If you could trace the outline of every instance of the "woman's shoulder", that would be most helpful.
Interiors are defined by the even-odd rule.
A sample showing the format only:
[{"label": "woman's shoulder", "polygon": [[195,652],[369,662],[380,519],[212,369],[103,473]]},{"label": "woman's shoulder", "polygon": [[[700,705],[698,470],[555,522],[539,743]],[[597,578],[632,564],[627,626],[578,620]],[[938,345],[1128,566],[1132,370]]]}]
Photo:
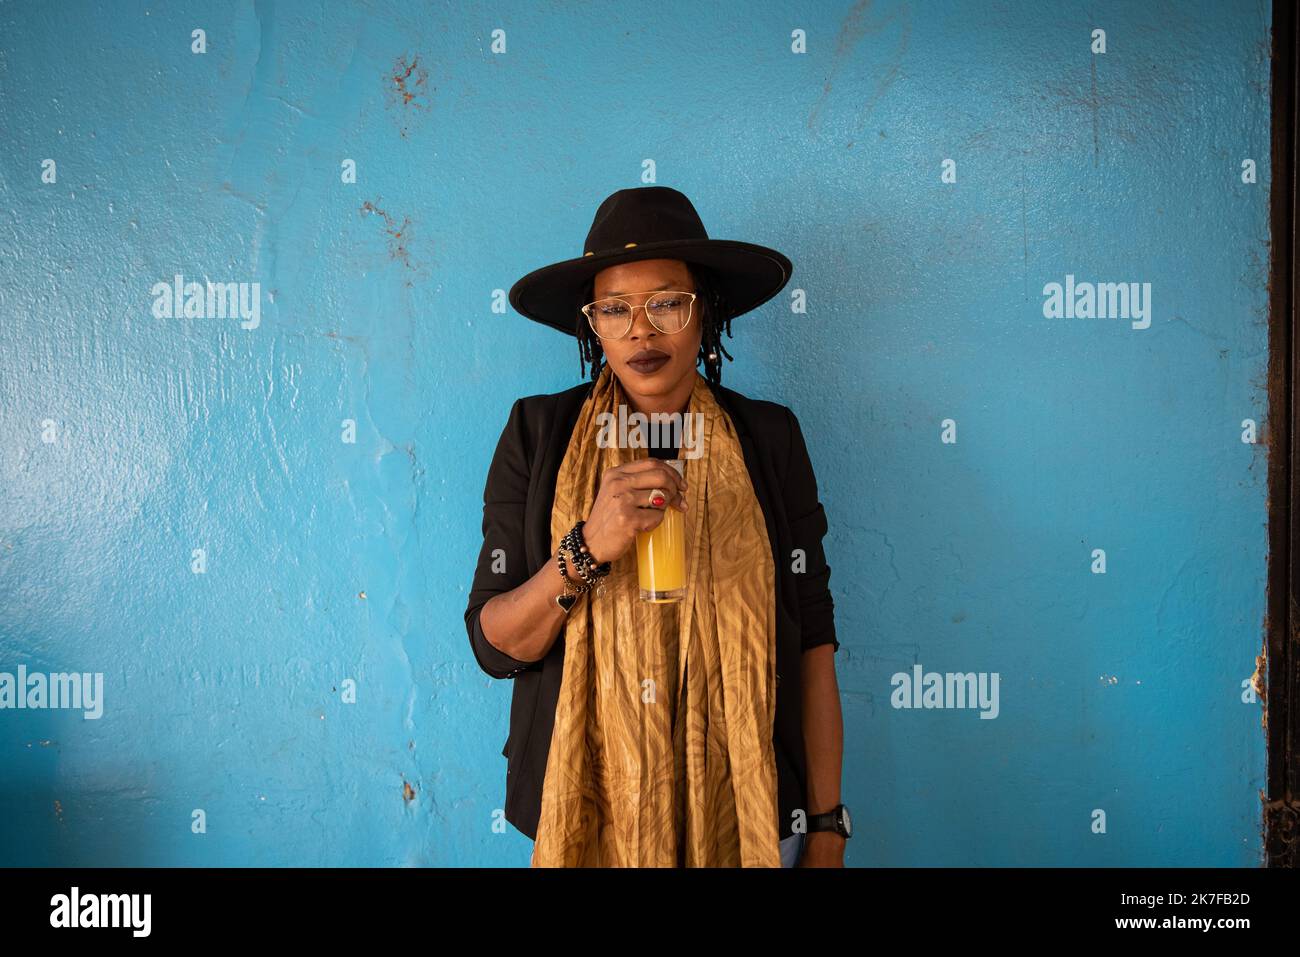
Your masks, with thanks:
[{"label": "woman's shoulder", "polygon": [[504,435],[512,440],[516,445],[527,446],[543,442],[555,427],[573,423],[576,419],[583,400],[591,388],[591,383],[583,383],[557,392],[525,395],[514,400],[508,412]]},{"label": "woman's shoulder", "polygon": [[752,433],[769,436],[787,431],[791,422],[795,417],[792,409],[781,403],[744,394],[724,386],[720,385],[714,387],[715,395],[733,417],[741,419],[741,425]]},{"label": "woman's shoulder", "polygon": [[799,419],[792,408],[781,403],[749,396],[718,386],[714,393],[730,415],[739,433],[748,435],[749,440],[759,451],[759,455],[770,459],[787,482],[781,490],[788,498],[792,496],[797,500],[809,494],[816,499],[816,482],[811,459]]},{"label": "woman's shoulder", "polygon": [[539,393],[519,397],[515,403],[523,414],[530,417],[538,415],[552,416],[564,410],[578,408],[592,387],[591,382],[584,382],[570,388],[550,393]]}]

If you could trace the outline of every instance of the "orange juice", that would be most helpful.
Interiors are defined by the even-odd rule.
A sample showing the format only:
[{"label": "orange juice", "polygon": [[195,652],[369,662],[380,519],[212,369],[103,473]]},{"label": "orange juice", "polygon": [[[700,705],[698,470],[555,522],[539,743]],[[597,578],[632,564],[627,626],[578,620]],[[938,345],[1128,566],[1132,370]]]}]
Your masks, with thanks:
[{"label": "orange juice", "polygon": [[[638,575],[641,599],[657,603],[681,601],[684,596],[686,577],[686,540],[685,515],[673,505],[665,507],[663,520],[651,532],[637,532]],[[681,474],[684,468],[682,460],[666,460]]]}]

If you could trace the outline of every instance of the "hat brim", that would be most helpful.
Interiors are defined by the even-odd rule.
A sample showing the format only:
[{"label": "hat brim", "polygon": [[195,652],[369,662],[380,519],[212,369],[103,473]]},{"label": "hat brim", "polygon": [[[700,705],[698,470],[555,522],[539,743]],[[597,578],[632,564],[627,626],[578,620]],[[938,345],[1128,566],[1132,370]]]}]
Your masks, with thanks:
[{"label": "hat brim", "polygon": [[732,317],[739,316],[764,304],[784,288],[792,274],[792,264],[786,256],[774,249],[741,241],[716,239],[699,239],[647,243],[613,253],[580,257],[551,264],[528,273],[511,287],[508,297],[511,306],[523,316],[575,337],[583,318],[578,300],[585,283],[603,269],[628,262],[660,258],[677,259],[706,266],[713,270]]}]

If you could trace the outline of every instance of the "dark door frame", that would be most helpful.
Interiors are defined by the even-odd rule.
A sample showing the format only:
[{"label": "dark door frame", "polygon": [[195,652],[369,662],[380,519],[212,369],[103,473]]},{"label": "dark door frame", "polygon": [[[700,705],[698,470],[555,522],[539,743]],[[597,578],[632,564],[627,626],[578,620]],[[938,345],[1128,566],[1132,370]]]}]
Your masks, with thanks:
[{"label": "dark door frame", "polygon": [[1297,201],[1296,147],[1298,88],[1296,7],[1288,0],[1273,0],[1271,104],[1272,120],[1270,219],[1268,409],[1267,420],[1269,511],[1269,545],[1267,617],[1265,624],[1267,687],[1260,687],[1263,668],[1256,667],[1255,685],[1263,700],[1268,752],[1267,787],[1263,811],[1265,862],[1270,867],[1297,867],[1300,850],[1300,498],[1300,469],[1292,429],[1299,420],[1295,385],[1300,368],[1300,355],[1295,334],[1297,279],[1296,247]]}]

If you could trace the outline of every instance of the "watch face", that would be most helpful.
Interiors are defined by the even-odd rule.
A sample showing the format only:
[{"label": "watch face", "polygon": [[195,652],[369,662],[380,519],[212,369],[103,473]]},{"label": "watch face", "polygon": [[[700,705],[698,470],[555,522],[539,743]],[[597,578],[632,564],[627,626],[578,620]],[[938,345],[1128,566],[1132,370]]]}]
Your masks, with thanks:
[{"label": "watch face", "polygon": [[852,827],[849,812],[847,806],[841,806],[841,817],[846,837],[851,837]]}]

